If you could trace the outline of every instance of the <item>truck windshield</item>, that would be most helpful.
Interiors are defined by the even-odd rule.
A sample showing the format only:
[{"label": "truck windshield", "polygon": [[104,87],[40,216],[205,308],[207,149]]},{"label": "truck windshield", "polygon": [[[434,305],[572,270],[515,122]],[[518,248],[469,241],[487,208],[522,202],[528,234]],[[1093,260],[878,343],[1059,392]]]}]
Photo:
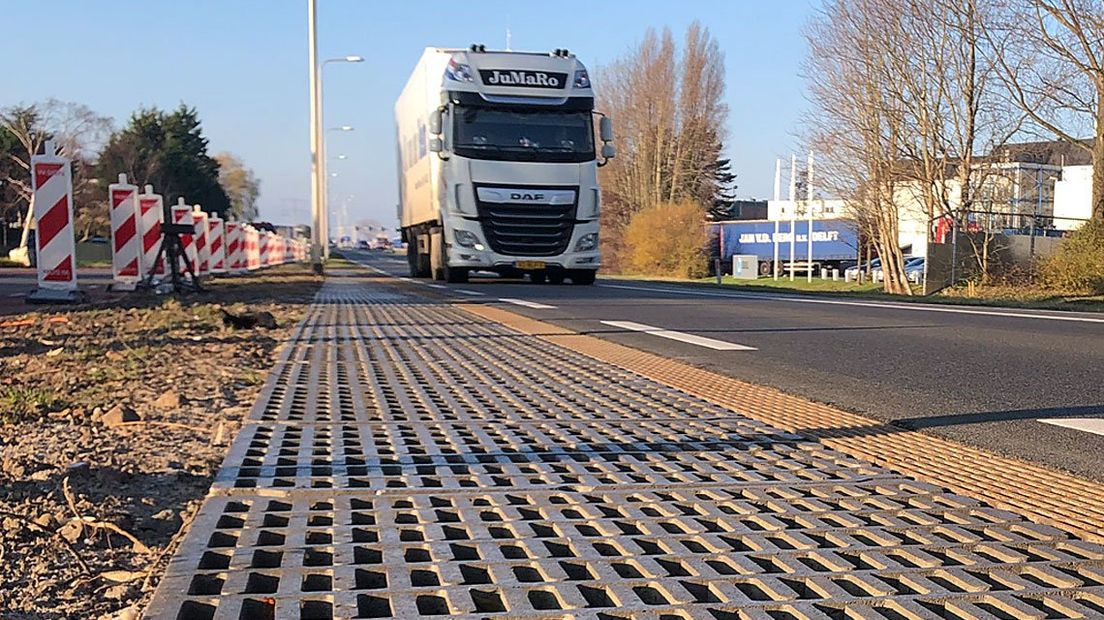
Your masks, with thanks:
[{"label": "truck windshield", "polygon": [[453,151],[458,155],[470,158],[518,161],[579,162],[592,161],[595,157],[591,112],[582,111],[527,110],[522,111],[467,107],[455,107]]}]

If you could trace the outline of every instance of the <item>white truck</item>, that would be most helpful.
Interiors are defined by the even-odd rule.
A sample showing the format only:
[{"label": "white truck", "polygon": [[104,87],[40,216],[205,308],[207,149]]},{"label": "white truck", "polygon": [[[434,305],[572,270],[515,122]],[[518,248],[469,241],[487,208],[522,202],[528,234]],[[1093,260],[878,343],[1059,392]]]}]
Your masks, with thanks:
[{"label": "white truck", "polygon": [[[586,68],[567,49],[546,53],[488,51],[480,44],[466,49],[426,48],[395,106],[398,139],[399,217],[412,277],[430,277],[451,282],[466,282],[470,271],[493,271],[507,278],[528,275],[532,282],[592,284],[600,264],[598,245],[600,196],[596,170],[615,155],[610,118],[594,111],[594,97]],[[593,117],[598,116],[600,147],[597,153]]]}]

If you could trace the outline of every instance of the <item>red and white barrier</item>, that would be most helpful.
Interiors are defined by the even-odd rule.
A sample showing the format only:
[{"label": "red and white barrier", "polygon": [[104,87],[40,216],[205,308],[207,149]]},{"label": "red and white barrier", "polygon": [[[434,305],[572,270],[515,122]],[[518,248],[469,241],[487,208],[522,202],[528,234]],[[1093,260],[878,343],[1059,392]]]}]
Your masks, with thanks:
[{"label": "red and white barrier", "polygon": [[243,229],[241,224],[235,221],[228,221],[224,223],[225,229],[226,257],[226,268],[232,273],[239,274],[245,269],[244,259],[243,238]]},{"label": "red and white barrier", "polygon": [[112,246],[112,258],[113,290],[133,291],[142,277],[141,262],[141,239],[139,235],[137,201],[138,187],[127,182],[127,174],[118,174],[118,182],[108,185]]},{"label": "red and white barrier", "polygon": [[33,212],[37,227],[36,239],[37,257],[37,289],[28,295],[27,300],[33,302],[76,301],[82,297],[77,290],[75,250],[72,207],[72,181],[70,161],[57,155],[52,141],[47,140],[44,155],[34,155],[31,159],[31,173],[33,188]]},{"label": "red and white barrier", "polygon": [[138,223],[142,246],[142,253],[141,270],[144,275],[154,274],[160,275],[165,273],[165,264],[163,258],[160,264],[154,265],[157,253],[161,245],[161,225],[164,219],[163,202],[162,196],[153,193],[153,185],[145,185],[143,194],[138,195]]},{"label": "red and white barrier", "polygon": [[[183,197],[178,199],[178,204],[171,207],[171,215],[173,223],[194,227],[193,211],[191,207],[186,204]],[[198,277],[197,264],[197,255],[195,243],[195,236],[192,234],[180,234],[180,240],[184,248],[185,256]],[[184,264],[182,259],[179,269],[186,273]]]},{"label": "red and white barrier", "polygon": [[271,233],[267,231],[258,231],[258,241],[259,247],[258,251],[259,257],[259,266],[263,268],[269,266],[271,257],[269,245],[269,240]]},{"label": "red and white barrier", "polygon": [[198,266],[196,270],[198,276],[205,276],[210,274],[210,254],[208,242],[207,214],[201,210],[201,206],[197,204],[193,208],[193,221],[196,232],[195,237],[195,243]]},{"label": "red and white barrier", "polygon": [[222,274],[226,273],[226,256],[224,224],[223,220],[216,215],[212,214],[208,218],[208,243],[210,258],[210,272],[217,274]]},{"label": "red and white barrier", "polygon": [[261,267],[260,244],[260,235],[258,230],[252,226],[248,225],[243,225],[245,243],[244,247],[246,267],[248,271],[255,271]]}]

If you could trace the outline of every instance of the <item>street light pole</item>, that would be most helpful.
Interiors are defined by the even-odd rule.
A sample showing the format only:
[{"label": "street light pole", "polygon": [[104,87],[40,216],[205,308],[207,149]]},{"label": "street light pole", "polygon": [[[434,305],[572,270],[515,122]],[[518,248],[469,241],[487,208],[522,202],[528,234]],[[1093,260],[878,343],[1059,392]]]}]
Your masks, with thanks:
[{"label": "street light pole", "polygon": [[322,269],[325,238],[322,229],[323,222],[322,213],[323,205],[322,194],[321,161],[322,143],[321,137],[322,131],[320,96],[319,67],[317,59],[316,14],[316,0],[308,0],[308,40],[310,105],[311,121],[310,127],[311,155],[311,260],[314,271],[321,274]]},{"label": "street light pole", "polygon": [[[328,236],[329,232],[328,195],[328,178],[326,173],[325,148],[325,137],[324,132],[319,139],[320,143],[319,149],[322,161],[320,176],[323,186],[320,193],[322,202],[321,215],[323,231],[323,240],[322,253],[325,258],[329,259],[329,249]],[[321,64],[318,72],[319,124],[320,128],[324,126],[324,118],[323,79],[325,67],[329,64],[337,62],[346,63],[357,63],[365,61],[363,57],[354,55],[325,59]],[[340,130],[347,131],[352,128],[344,125]]]}]

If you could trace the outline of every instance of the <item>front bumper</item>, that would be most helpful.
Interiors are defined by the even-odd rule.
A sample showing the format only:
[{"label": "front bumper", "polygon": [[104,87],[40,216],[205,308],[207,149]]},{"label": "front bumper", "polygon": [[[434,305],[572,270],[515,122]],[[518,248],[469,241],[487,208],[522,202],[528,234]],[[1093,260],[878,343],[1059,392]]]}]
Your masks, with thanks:
[{"label": "front bumper", "polygon": [[[569,251],[553,256],[519,256],[498,254],[489,248],[478,222],[466,221],[454,226],[446,226],[447,250],[449,267],[495,270],[535,271],[540,270],[517,265],[521,263],[543,263],[546,270],[579,270],[583,269],[596,270],[601,266],[600,254],[597,249],[579,252],[572,251],[580,238],[587,234],[597,232],[598,226],[596,222],[581,223],[576,225],[568,247]],[[455,242],[454,230],[458,229],[473,233],[481,240],[474,248],[464,247]]]}]

